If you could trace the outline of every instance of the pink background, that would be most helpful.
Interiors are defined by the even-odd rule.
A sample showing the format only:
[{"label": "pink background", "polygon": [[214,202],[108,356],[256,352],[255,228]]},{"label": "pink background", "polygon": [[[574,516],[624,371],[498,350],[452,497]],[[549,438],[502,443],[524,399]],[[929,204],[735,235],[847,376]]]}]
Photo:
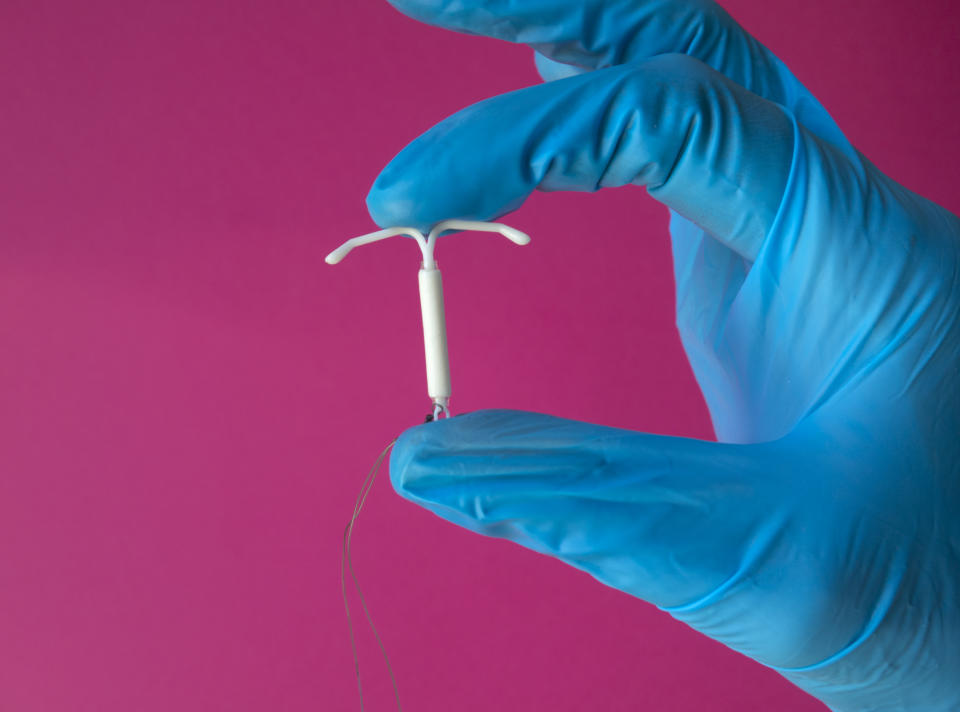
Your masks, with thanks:
[{"label": "pink background", "polygon": [[[351,710],[358,707],[337,575],[340,534],[366,469],[388,439],[423,417],[426,405],[415,278],[417,250],[400,240],[358,253],[337,269],[322,264],[324,254],[344,238],[372,229],[362,199],[382,164],[432,122],[475,100],[536,81],[526,49],[419,26],[378,0],[255,0],[158,2],[5,0],[0,6],[0,711]],[[394,663],[407,710],[819,710],[823,707],[771,672],[581,573],[506,543],[470,536],[399,499],[383,479],[372,495],[355,539],[356,564]],[[666,212],[636,188],[595,195],[538,195],[507,221],[535,237],[522,251],[492,238],[465,236],[442,242],[456,408],[516,407],[661,433],[711,437],[708,418],[674,331]],[[957,12],[951,0],[914,3],[732,0],[728,9],[794,68],[870,158],[900,181],[957,212],[960,169]],[[371,710],[391,709],[387,678],[368,634],[359,634]],[[585,241],[603,245],[588,265],[578,259]]]}]

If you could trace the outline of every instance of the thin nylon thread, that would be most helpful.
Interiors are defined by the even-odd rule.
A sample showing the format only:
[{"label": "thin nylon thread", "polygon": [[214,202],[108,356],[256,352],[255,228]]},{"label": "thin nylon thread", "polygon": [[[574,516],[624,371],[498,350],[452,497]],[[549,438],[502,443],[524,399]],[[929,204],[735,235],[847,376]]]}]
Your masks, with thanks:
[{"label": "thin nylon thread", "polygon": [[358,653],[347,593],[345,570],[349,571],[365,617],[369,627],[374,636],[387,668],[397,705],[397,709],[402,712],[398,688],[389,658],[381,638],[373,622],[352,563],[352,535],[355,524],[374,483],[379,470],[387,455],[396,442],[395,438],[382,451],[368,473],[357,497],[352,515],[344,530],[343,544],[340,565],[340,581],[356,675],[361,712],[365,709]]}]

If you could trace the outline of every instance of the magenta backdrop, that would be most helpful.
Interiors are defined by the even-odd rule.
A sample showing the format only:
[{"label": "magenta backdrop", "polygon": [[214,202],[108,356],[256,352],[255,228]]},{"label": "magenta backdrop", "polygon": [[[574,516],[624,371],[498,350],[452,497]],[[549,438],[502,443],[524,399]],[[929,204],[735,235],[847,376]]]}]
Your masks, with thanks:
[{"label": "magenta backdrop", "polygon": [[[475,100],[536,81],[525,49],[446,33],[408,21],[380,0],[146,2],[4,0],[0,16],[0,709],[15,711],[353,710],[358,708],[337,576],[341,531],[365,471],[387,440],[422,417],[426,406],[413,246],[400,240],[358,253],[337,269],[323,265],[323,255],[342,239],[372,229],[362,200],[377,171],[403,145],[438,119]],[[395,497],[384,479],[372,495],[356,538],[356,564],[389,649],[407,710],[823,710],[773,673],[585,575],[506,543],[470,535]],[[516,407],[667,434],[711,437],[710,423],[675,334],[666,211],[636,188],[595,195],[539,195],[508,220],[535,238],[524,250],[475,235],[442,242],[456,408]],[[957,212],[960,170],[957,14],[953,0],[916,3],[734,0],[728,9],[787,61],[825,103],[859,148],[900,181]],[[371,710],[390,709],[388,680],[369,635],[360,633]],[[602,246],[587,263],[579,258],[586,241]]]}]

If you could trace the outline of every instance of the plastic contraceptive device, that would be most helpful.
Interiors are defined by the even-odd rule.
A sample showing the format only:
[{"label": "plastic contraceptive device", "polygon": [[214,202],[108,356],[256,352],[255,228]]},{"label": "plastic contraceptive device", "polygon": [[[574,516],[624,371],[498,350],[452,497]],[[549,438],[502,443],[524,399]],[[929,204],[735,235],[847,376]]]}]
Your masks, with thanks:
[{"label": "plastic contraceptive device", "polygon": [[501,223],[470,220],[451,219],[436,223],[426,236],[418,229],[410,227],[391,227],[350,239],[326,256],[325,261],[329,264],[337,264],[355,247],[402,235],[414,238],[420,248],[423,259],[418,277],[423,329],[428,394],[434,407],[431,419],[450,416],[449,404],[451,395],[450,372],[441,274],[434,257],[436,240],[442,233],[450,231],[477,231],[498,233],[518,245],[525,245],[531,241],[527,234]]}]

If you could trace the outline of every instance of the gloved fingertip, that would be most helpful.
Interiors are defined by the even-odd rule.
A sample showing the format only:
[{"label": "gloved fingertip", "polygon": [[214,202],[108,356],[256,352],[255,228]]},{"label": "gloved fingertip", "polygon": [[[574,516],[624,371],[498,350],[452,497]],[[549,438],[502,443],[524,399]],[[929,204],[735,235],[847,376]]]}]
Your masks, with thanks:
[{"label": "gloved fingertip", "polygon": [[390,455],[389,465],[391,482],[398,493],[404,494],[410,473],[418,458],[422,459],[427,455],[436,455],[463,447],[468,444],[473,445],[494,438],[501,430],[504,419],[517,416],[515,411],[488,409],[459,414],[452,418],[446,418],[409,427],[399,435]]},{"label": "gloved fingertip", "polygon": [[410,223],[414,211],[414,201],[410,198],[410,194],[403,190],[402,180],[395,180],[393,176],[393,163],[391,163],[379,175],[370,189],[366,198],[366,205],[369,213],[374,222],[382,228],[398,226],[422,227]]},{"label": "gloved fingertip", "polygon": [[534,59],[536,68],[542,79],[546,82],[552,81],[578,75],[585,73],[590,70],[579,67],[555,61],[535,50]]},{"label": "gloved fingertip", "polygon": [[[375,223],[382,228],[401,226],[416,228],[426,234],[438,222],[454,218],[469,220],[487,220],[499,218],[503,213],[493,214],[481,203],[484,196],[483,191],[461,191],[451,187],[458,172],[455,164],[431,161],[429,157],[437,152],[421,137],[394,158],[383,170],[369,190],[366,200],[368,212]],[[446,176],[447,182],[437,179],[435,175]]]},{"label": "gloved fingertip", "polygon": [[422,445],[425,425],[433,425],[429,423],[409,427],[398,436],[389,457],[389,474],[392,486],[398,494],[404,495],[404,483],[406,479],[406,474],[412,462]]}]

